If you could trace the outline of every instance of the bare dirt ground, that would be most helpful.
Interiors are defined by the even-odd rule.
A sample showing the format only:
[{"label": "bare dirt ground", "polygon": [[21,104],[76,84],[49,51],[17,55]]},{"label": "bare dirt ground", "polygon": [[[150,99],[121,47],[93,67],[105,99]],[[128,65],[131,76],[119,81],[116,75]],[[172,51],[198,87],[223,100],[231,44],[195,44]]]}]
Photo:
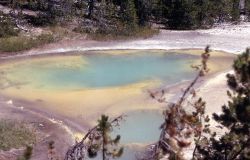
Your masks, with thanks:
[{"label": "bare dirt ground", "polygon": [[[15,102],[14,104],[12,100],[6,101],[2,98],[0,98],[0,118],[2,119],[13,120],[25,123],[31,126],[36,134],[36,143],[33,147],[33,152],[32,159],[37,160],[41,160],[48,159],[48,145],[50,141],[55,141],[55,148],[57,152],[57,156],[61,159],[63,159],[66,152],[69,146],[71,146],[74,142],[73,137],[69,131],[61,124],[59,122],[53,121],[39,112],[35,112],[23,107],[24,102]],[[19,156],[22,155],[24,148],[19,149],[12,149],[11,151],[5,152],[1,151],[0,156],[0,160],[7,160],[5,159],[14,160]]]}]

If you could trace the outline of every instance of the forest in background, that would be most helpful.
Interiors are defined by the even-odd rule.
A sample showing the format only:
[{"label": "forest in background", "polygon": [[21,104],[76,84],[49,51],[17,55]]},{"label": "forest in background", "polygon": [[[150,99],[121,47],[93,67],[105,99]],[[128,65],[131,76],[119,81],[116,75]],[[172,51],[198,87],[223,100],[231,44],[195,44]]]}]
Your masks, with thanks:
[{"label": "forest in background", "polygon": [[250,1],[242,0],[0,0],[0,51],[5,53],[8,52],[17,52],[27,50],[65,39],[73,39],[77,34],[86,35],[88,39],[99,40],[129,39],[140,38],[147,38],[159,33],[159,29],[183,30],[206,29],[212,28],[215,24],[228,23],[236,24],[240,22],[250,20]]},{"label": "forest in background", "polygon": [[73,31],[85,33],[92,33],[109,34],[130,36],[139,31],[140,28],[151,27],[153,23],[168,29],[177,29],[181,30],[202,28],[209,28],[218,23],[227,22],[233,22],[238,23],[241,19],[241,14],[245,16],[245,20],[248,21],[250,12],[250,1],[232,0],[151,0],[1,0],[0,4],[10,9],[9,12],[0,11],[0,37],[12,36],[17,34],[19,30],[25,30],[25,26],[29,26],[40,27],[60,25],[61,26],[69,26]]}]

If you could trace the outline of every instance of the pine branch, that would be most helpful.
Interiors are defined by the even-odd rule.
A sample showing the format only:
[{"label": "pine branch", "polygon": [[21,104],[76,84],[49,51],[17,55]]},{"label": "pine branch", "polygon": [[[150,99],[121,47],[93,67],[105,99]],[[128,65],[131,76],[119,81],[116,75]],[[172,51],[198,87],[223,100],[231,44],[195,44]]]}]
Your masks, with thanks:
[{"label": "pine branch", "polygon": [[[176,154],[178,158],[179,158],[183,157],[181,155],[177,155],[179,152],[175,153],[176,147],[176,145],[180,148],[183,148],[190,145],[190,142],[183,140],[184,136],[181,134],[182,130],[185,135],[186,131],[183,129],[187,127],[181,128],[182,125],[191,126],[186,129],[191,128],[196,125],[191,123],[194,123],[185,118],[192,116],[192,115],[187,114],[185,110],[181,107],[189,94],[191,94],[191,89],[193,89],[195,85],[202,76],[208,71],[207,66],[207,62],[209,58],[210,54],[209,53],[209,46],[205,49],[205,53],[201,54],[202,59],[201,64],[200,66],[195,66],[196,69],[198,69],[198,73],[195,77],[186,88],[183,92],[178,101],[170,106],[170,111],[166,110],[165,115],[165,121],[162,126],[161,129],[161,134],[159,140],[155,146],[152,152],[153,152],[148,159],[158,159],[160,154],[162,150],[164,154],[169,153],[170,155],[173,154],[171,153]],[[159,102],[166,102],[164,98],[165,93],[163,89],[161,97],[158,99],[156,95],[158,93],[152,93],[151,91],[150,96],[154,99],[155,99]],[[201,103],[202,104],[203,104],[201,98],[197,101],[197,104]],[[193,158],[195,155],[195,153],[197,149],[197,145],[193,152]],[[194,127],[192,132],[195,133],[196,128]],[[174,140],[176,144],[175,144],[171,144],[173,139]],[[198,141],[200,141],[201,137],[201,135],[199,135]],[[201,112],[197,110],[197,113],[203,114]],[[199,121],[201,121],[201,117],[199,117]],[[195,104],[192,106],[195,107]]]},{"label": "pine branch", "polygon": [[228,159],[229,160],[235,160],[242,152],[242,150],[243,152],[246,147],[247,149],[247,147],[250,143],[250,138],[244,143],[243,144],[240,150],[233,155],[232,158]]},{"label": "pine branch", "polygon": [[[85,154],[87,147],[85,143],[86,141],[92,133],[96,131],[98,127],[98,125],[95,126],[87,132],[85,136],[84,136],[80,142],[76,143],[73,147],[68,150],[64,159],[65,160],[84,160],[85,158],[84,154]],[[120,115],[122,116],[119,116],[112,120],[110,123],[115,126],[124,118],[124,115]]]}]

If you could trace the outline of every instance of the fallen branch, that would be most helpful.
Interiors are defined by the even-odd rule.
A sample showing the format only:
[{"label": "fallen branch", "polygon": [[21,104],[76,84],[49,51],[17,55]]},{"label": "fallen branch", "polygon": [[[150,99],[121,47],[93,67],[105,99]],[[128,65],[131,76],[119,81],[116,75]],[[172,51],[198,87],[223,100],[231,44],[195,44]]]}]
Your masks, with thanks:
[{"label": "fallen branch", "polygon": [[[209,45],[205,50],[205,54],[204,52],[201,56],[202,60],[200,65],[192,67],[199,71],[198,72],[194,79],[190,83],[185,89],[181,95],[178,101],[175,103],[170,104],[168,108],[164,111],[165,120],[161,127],[161,132],[159,140],[154,146],[150,154],[142,159],[156,160],[163,156],[167,154],[171,157],[172,154],[178,157],[177,159],[182,159],[182,155],[181,152],[182,148],[188,147],[192,143],[186,140],[192,134],[198,133],[199,136],[201,133],[201,128],[198,124],[193,122],[195,120],[202,122],[201,117],[204,118],[204,111],[203,113],[205,103],[203,102],[201,98],[196,101],[192,106],[196,109],[196,115],[188,114],[182,106],[188,96],[192,94],[194,98],[196,94],[193,89],[198,80],[202,77],[208,72],[207,63],[210,55],[209,52]],[[158,92],[152,92],[148,91],[151,97],[159,102],[164,103],[168,103],[164,97],[165,91],[162,91],[160,96],[157,96]],[[187,101],[188,104],[192,102]]]}]

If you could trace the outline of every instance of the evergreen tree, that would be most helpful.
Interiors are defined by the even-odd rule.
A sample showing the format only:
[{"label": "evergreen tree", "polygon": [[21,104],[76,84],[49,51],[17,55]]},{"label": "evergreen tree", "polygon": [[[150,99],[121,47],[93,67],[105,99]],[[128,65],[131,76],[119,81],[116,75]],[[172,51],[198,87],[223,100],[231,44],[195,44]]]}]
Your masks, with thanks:
[{"label": "evergreen tree", "polygon": [[239,0],[232,0],[231,4],[232,3],[231,17],[232,21],[239,21],[240,17],[240,13],[239,2],[240,4]]},{"label": "evergreen tree", "polygon": [[[203,133],[209,133],[210,131],[207,124],[204,124],[209,122],[209,117],[205,113],[205,102],[199,97],[197,97],[194,87],[198,80],[206,74],[209,70],[207,64],[210,56],[209,51],[210,53],[209,46],[205,48],[205,52],[201,54],[201,64],[193,67],[198,70],[197,76],[190,83],[183,92],[180,97],[175,103],[168,103],[164,97],[165,90],[161,90],[162,95],[158,96],[154,93],[150,93],[151,97],[156,100],[160,103],[165,103],[169,105],[166,108],[163,113],[164,115],[164,122],[161,126],[161,132],[159,140],[152,148],[148,154],[147,152],[143,159],[150,160],[158,160],[163,158],[170,159],[175,159],[180,160],[184,159],[183,149],[189,147],[193,141],[193,137],[195,137],[195,141],[200,141]],[[193,107],[191,113],[187,110],[188,106]],[[195,148],[194,153],[196,152],[197,148]]]},{"label": "evergreen tree", "polygon": [[126,1],[122,2],[121,9],[121,19],[122,21],[126,26],[129,31],[128,31],[129,33],[132,28],[132,30],[136,28],[137,28],[138,20],[135,7],[135,1],[133,0],[124,0]]},{"label": "evergreen tree", "polygon": [[249,57],[250,51],[248,48],[243,54],[238,56],[233,65],[234,70],[234,74],[227,74],[228,81],[228,85],[231,90],[227,92],[228,96],[230,100],[227,105],[222,106],[222,114],[214,114],[214,119],[223,126],[229,130],[218,139],[214,135],[210,138],[203,138],[202,142],[198,148],[200,155],[197,159],[234,160],[245,160],[250,159],[250,59]]},{"label": "evergreen tree", "polygon": [[247,16],[247,20],[250,21],[250,1],[245,1],[245,15]]},{"label": "evergreen tree", "polygon": [[161,20],[162,22],[165,17],[162,15],[164,15],[163,12],[165,11],[164,8],[165,6],[163,1],[165,0],[153,0],[151,4],[152,4],[152,8],[151,13],[153,18],[156,23],[159,23]]},{"label": "evergreen tree", "polygon": [[166,18],[165,24],[168,28],[173,29],[190,29],[194,26],[195,22],[195,18],[193,12],[193,1],[185,0],[174,0],[176,1],[170,0],[163,0],[161,1],[162,7],[161,6],[163,17]]},{"label": "evergreen tree", "polygon": [[113,129],[113,124],[111,124],[115,122],[109,121],[109,117],[105,115],[103,115],[102,114],[101,119],[98,120],[98,124],[95,129],[96,129],[96,132],[91,133],[90,140],[91,138],[91,143],[87,150],[88,152],[88,156],[91,158],[95,158],[100,150],[102,154],[102,160],[108,160],[111,158],[117,158],[121,157],[123,153],[123,149],[122,147],[118,147],[119,145],[120,137],[121,139],[120,135],[117,135],[116,138],[112,139],[110,135]]},{"label": "evergreen tree", "polygon": [[[194,0],[193,7],[192,7],[194,18],[194,28],[208,28],[212,26],[216,21],[217,20],[219,20],[219,17],[221,9],[217,9],[220,8],[221,8],[221,2],[208,0]],[[223,7],[225,7],[224,5]]]},{"label": "evergreen tree", "polygon": [[88,3],[88,10],[87,17],[90,18],[91,18],[94,7],[94,0],[89,0]]},{"label": "evergreen tree", "polygon": [[121,156],[123,152],[123,148],[119,148],[119,149],[113,147],[116,146],[117,146],[120,140],[120,135],[116,135],[118,136],[114,139],[113,140],[110,136],[110,132],[112,131],[112,125],[109,121],[109,117],[104,115],[102,115],[100,120],[98,120],[97,132],[98,131],[99,131],[101,135],[101,143],[102,147],[101,149],[102,155],[102,159],[104,160],[108,160],[110,156],[111,157],[116,158]]},{"label": "evergreen tree", "polygon": [[152,9],[152,3],[147,0],[135,0],[135,4],[136,12],[138,19],[138,24],[141,26],[146,26],[149,20],[151,11]]},{"label": "evergreen tree", "polygon": [[119,146],[119,142],[121,137],[118,135],[113,139],[111,138],[110,133],[112,132],[113,128],[119,126],[120,121],[123,119],[123,116],[119,116],[116,118],[112,120],[110,120],[108,116],[102,115],[100,120],[99,118],[98,123],[98,124],[87,132],[87,133],[80,142],[78,142],[67,151],[65,158],[65,160],[82,160],[87,159],[86,154],[87,153],[89,158],[95,158],[100,151],[102,154],[102,159],[105,160],[109,160],[112,158],[119,158],[123,153],[123,148]]},{"label": "evergreen tree", "polygon": [[[136,31],[138,27],[148,25],[148,21],[152,21],[163,24],[168,28],[173,29],[185,29],[206,28],[211,27],[215,22],[232,21],[238,21],[240,17],[239,0],[164,0],[76,0],[30,0],[13,0],[9,2],[0,2],[0,4],[8,5],[14,10],[19,12],[18,17],[15,13],[16,18],[22,18],[22,9],[28,9],[37,11],[38,17],[26,16],[29,18],[29,22],[36,25],[44,25],[53,24],[60,21],[61,23],[68,22],[73,17],[75,18],[80,22],[84,11],[86,15],[84,18],[88,18],[93,21],[93,25],[103,23],[99,27],[95,26],[93,30],[107,26],[106,30],[109,26],[113,27],[109,30],[115,30],[112,28],[119,28],[115,31],[127,30],[127,33],[132,33],[131,30]],[[246,1],[246,7],[245,11],[248,16],[249,14],[249,1]],[[107,15],[106,11],[115,13],[111,20]],[[83,19],[81,21],[87,21],[89,20]],[[125,29],[121,28],[125,25]]]},{"label": "evergreen tree", "polygon": [[214,22],[218,22],[220,23],[225,21],[229,21],[230,20],[232,5],[230,4],[232,4],[231,0],[220,0],[212,1],[210,0],[209,10],[210,10],[209,16],[215,20]]},{"label": "evergreen tree", "polygon": [[160,18],[161,23],[165,24],[167,28],[174,29],[186,29],[203,28],[207,28],[211,27],[214,23],[218,22],[229,21],[238,21],[240,17],[239,18],[240,13],[239,6],[239,0],[182,0],[157,0],[157,4],[153,10],[152,9],[152,14],[157,17],[158,22]]}]

